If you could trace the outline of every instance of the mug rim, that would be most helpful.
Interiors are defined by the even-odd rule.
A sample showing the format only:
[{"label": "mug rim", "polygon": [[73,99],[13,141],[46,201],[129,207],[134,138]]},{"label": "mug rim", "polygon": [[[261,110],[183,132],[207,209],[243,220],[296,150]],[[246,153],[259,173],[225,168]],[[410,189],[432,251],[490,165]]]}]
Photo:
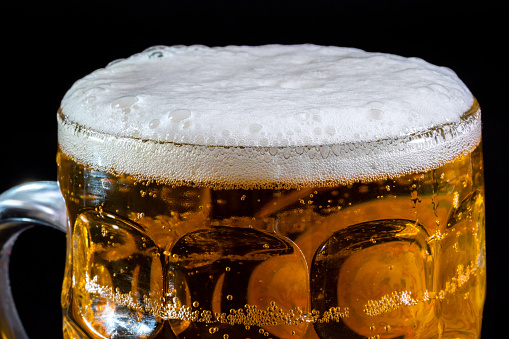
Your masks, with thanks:
[{"label": "mug rim", "polygon": [[[327,186],[388,178],[433,169],[473,150],[481,141],[481,110],[475,97],[472,106],[459,120],[417,130],[397,137],[332,144],[301,146],[232,146],[189,144],[112,135],[81,126],[70,120],[60,108],[57,115],[58,125],[58,140],[60,150],[77,162],[98,170],[110,173],[132,175],[136,180],[188,185],[232,187],[280,186],[284,187],[315,186]],[[229,169],[220,169],[223,164]]]}]

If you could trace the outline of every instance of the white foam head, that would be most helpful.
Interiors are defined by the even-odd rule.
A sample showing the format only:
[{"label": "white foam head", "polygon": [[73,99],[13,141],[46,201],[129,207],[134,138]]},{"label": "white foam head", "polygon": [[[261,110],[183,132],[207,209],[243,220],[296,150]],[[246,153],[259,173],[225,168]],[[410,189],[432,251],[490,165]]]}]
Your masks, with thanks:
[{"label": "white foam head", "polygon": [[[404,165],[403,153],[393,154],[390,147],[381,153],[381,158],[389,159],[387,165],[371,160],[370,165],[361,161],[366,155],[362,148],[387,140],[406,140],[438,126],[461,123],[475,102],[473,96],[452,70],[430,64],[420,59],[377,53],[369,53],[358,49],[307,45],[269,45],[253,47],[245,46],[209,47],[197,46],[154,47],[126,59],[114,62],[76,82],[66,94],[61,105],[59,141],[64,151],[78,160],[97,167],[165,181],[205,182],[221,180],[238,184],[249,176],[260,177],[256,182],[290,182],[304,180],[297,172],[310,171],[305,177],[324,172],[325,177],[318,180],[346,182],[393,175],[436,165],[443,160],[441,156],[424,157],[418,164]],[[458,143],[454,157],[466,151],[480,140],[480,128],[465,141],[455,138]],[[214,146],[224,154],[232,153],[226,158],[198,150],[204,146]],[[208,173],[227,162],[229,170],[213,179]],[[341,151],[346,144],[359,150],[345,156]],[[231,146],[249,147],[241,156]],[[321,156],[310,156],[311,149],[318,149]],[[103,139],[101,144],[89,144],[96,139]],[[306,156],[299,155],[301,148],[305,149]],[[149,155],[157,153],[161,161]],[[377,167],[370,170],[362,166]]]}]

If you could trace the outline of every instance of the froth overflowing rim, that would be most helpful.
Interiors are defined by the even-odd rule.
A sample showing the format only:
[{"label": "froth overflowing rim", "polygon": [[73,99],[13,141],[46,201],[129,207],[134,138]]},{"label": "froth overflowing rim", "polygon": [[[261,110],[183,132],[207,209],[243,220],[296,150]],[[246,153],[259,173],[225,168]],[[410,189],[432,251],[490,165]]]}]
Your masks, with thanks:
[{"label": "froth overflowing rim", "polygon": [[330,145],[269,147],[252,146],[216,146],[174,143],[114,136],[83,127],[69,120],[60,109],[57,116],[59,148],[77,162],[97,170],[113,174],[131,175],[137,181],[151,181],[172,185],[206,186],[217,189],[288,188],[330,186],[398,177],[407,174],[431,170],[472,151],[481,141],[481,111],[475,98],[471,109],[462,115],[459,122],[450,122],[395,138],[343,143]]}]

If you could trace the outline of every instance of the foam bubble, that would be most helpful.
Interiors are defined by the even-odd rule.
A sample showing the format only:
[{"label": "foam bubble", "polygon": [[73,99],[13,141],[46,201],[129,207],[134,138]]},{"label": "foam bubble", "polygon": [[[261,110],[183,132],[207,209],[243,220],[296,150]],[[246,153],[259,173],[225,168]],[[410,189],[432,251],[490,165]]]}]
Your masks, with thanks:
[{"label": "foam bubble", "polygon": [[170,121],[174,123],[178,123],[190,117],[192,112],[186,109],[178,109],[173,111],[169,114],[169,117]]},{"label": "foam bubble", "polygon": [[[256,185],[283,180],[294,184],[314,176],[322,182],[348,182],[404,173],[434,166],[471,149],[480,140],[480,124],[467,111],[477,111],[473,96],[455,73],[446,68],[432,65],[418,58],[406,58],[387,54],[366,52],[358,49],[307,45],[268,45],[255,47],[243,46],[214,47],[194,46],[154,47],[126,59],[116,61],[76,82],[64,96],[59,117],[59,143],[64,151],[82,162],[105,169],[153,178],[186,182],[208,182],[217,180],[209,175],[221,162],[212,149],[221,150],[221,158],[229,160],[228,173],[220,174],[220,181],[254,180]],[[450,140],[434,136],[435,141],[417,142],[413,138],[408,145],[406,139],[446,126],[463,126],[462,131]],[[437,149],[446,145],[447,156],[437,155]],[[233,148],[240,146],[243,150],[239,156]],[[143,153],[151,142],[150,154]],[[99,164],[97,158],[104,151]],[[101,145],[93,142],[102,139]],[[429,149],[424,153],[423,144]],[[156,153],[161,160],[152,157]]]},{"label": "foam bubble", "polygon": [[135,96],[125,96],[117,99],[112,102],[111,105],[112,108],[119,108],[123,109],[128,108],[132,106],[137,102],[138,102],[139,98]]},{"label": "foam bubble", "polygon": [[158,119],[153,119],[149,124],[149,128],[152,129],[154,129],[158,127],[160,123],[160,120]]}]

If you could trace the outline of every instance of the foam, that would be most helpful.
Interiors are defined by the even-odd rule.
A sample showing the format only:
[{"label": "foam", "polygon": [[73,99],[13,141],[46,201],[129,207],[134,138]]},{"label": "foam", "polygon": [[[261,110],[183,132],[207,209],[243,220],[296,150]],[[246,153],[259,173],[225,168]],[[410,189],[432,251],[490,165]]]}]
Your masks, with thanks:
[{"label": "foam", "polygon": [[480,141],[480,115],[473,96],[452,70],[430,64],[420,59],[363,51],[358,49],[307,45],[269,45],[256,47],[240,46],[215,47],[193,46],[155,47],[126,59],[117,61],[84,77],[73,85],[62,101],[59,117],[59,143],[64,152],[82,162],[103,170],[130,174],[142,178],[177,183],[262,186],[273,185],[299,186],[303,183],[332,184],[386,177],[433,168],[471,150]]}]

